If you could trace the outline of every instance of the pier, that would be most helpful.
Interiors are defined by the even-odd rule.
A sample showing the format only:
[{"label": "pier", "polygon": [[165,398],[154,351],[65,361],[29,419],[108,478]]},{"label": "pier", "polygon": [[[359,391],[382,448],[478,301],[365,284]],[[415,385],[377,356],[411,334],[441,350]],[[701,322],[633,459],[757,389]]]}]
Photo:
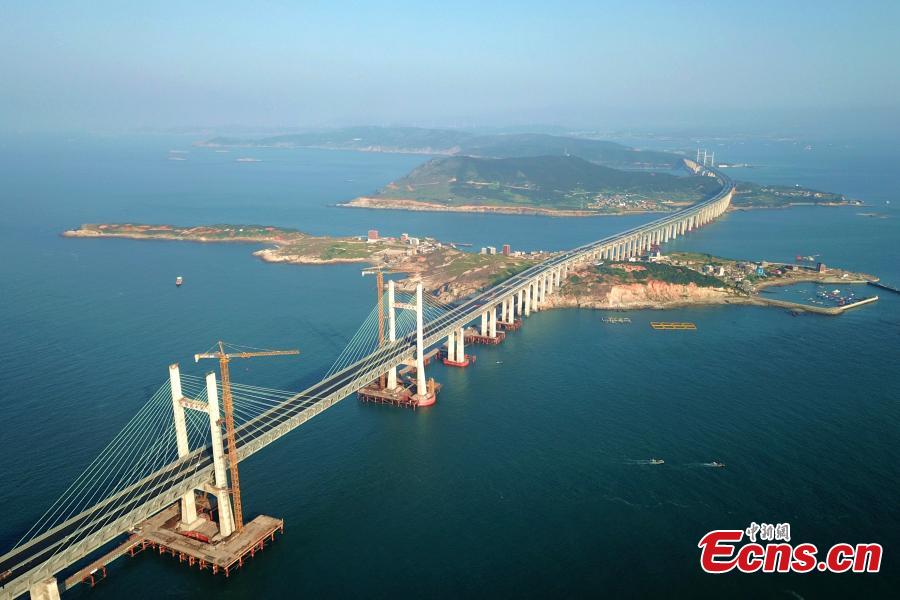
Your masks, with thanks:
[{"label": "pier", "polygon": [[753,303],[761,305],[780,307],[793,311],[799,311],[832,316],[839,315],[851,309],[875,302],[880,298],[877,295],[872,297],[864,298],[852,303],[841,306],[827,307],[812,306],[807,304],[758,297],[753,299]]},{"label": "pier", "polygon": [[900,295],[900,289],[875,281],[869,280],[865,282],[871,286],[886,290]]}]

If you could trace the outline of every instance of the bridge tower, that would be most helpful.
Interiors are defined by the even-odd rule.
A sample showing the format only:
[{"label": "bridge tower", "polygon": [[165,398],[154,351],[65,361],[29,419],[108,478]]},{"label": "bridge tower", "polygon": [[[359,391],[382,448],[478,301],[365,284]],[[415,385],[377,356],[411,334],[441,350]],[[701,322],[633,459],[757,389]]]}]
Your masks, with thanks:
[{"label": "bridge tower", "polygon": [[225,457],[218,398],[218,392],[215,372],[211,372],[206,375],[207,399],[207,408],[210,420],[211,440],[214,468],[214,494],[217,500],[219,523],[219,533],[223,539],[229,536],[235,531],[235,523],[228,486]]},{"label": "bridge tower", "polygon": [[[170,386],[176,435],[176,443],[179,460],[190,454],[184,408],[182,403],[184,399],[182,391],[179,364],[172,364],[169,368]],[[192,530],[202,523],[197,514],[195,494],[193,489],[180,499],[181,510],[181,529]]]}]

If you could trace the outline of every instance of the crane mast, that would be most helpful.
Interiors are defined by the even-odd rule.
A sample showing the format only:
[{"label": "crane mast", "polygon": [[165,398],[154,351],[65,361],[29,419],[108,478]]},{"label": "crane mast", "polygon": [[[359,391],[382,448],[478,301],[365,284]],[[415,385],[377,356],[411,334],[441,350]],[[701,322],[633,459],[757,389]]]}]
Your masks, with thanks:
[{"label": "crane mast", "polygon": [[233,410],[233,400],[230,380],[229,361],[234,358],[247,358],[265,356],[294,355],[299,354],[299,350],[269,350],[253,352],[242,352],[226,353],[224,342],[218,341],[218,352],[195,354],[195,363],[202,359],[218,359],[220,368],[220,376],[222,391],[224,417],[231,484],[231,493],[233,500],[233,509],[236,533],[243,530],[243,521],[236,440]]},{"label": "crane mast", "polygon": [[[384,272],[380,269],[375,269],[371,270],[366,270],[362,272],[363,276],[375,274],[376,278],[376,294],[378,310],[378,343],[379,347],[384,346],[385,340],[385,318],[384,295]],[[382,388],[386,387],[387,383],[386,378],[386,374],[382,374],[379,379]]]}]

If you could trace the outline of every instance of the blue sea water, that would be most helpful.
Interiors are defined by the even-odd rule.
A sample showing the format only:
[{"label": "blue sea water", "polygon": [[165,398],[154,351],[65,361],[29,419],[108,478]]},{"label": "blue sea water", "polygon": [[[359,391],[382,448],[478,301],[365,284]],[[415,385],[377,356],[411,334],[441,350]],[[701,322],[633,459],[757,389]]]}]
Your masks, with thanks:
[{"label": "blue sea water", "polygon": [[[538,313],[498,348],[477,348],[478,363],[470,369],[429,368],[444,387],[437,407],[416,412],[344,402],[242,463],[245,511],[284,517],[288,533],[228,582],[153,555],[115,565],[110,579],[88,594],[97,598],[298,595],[317,597],[457,596],[802,597],[892,596],[900,580],[895,552],[900,541],[897,367],[900,350],[900,296],[864,288],[881,296],[879,302],[833,319],[756,307],[712,307],[633,312],[631,325],[605,325],[600,312],[567,310]],[[190,357],[219,338],[258,347],[301,347],[302,357],[249,362],[234,373],[235,380],[299,391],[324,373],[371,308],[372,282],[359,276],[359,266],[302,267],[264,264],[251,256],[253,246],[68,239],[58,233],[84,222],[262,223],[326,234],[359,234],[370,228],[468,243],[530,249],[569,248],[641,222],[649,216],[579,219],[374,211],[336,208],[337,203],[374,190],[420,163],[423,157],[308,150],[258,149],[218,153],[177,137],[29,137],[0,139],[0,414],[1,548],[8,549],[165,379],[171,361],[199,375]],[[819,254],[824,262],[874,274],[900,285],[897,149],[842,143],[805,145],[791,142],[741,142],[717,147],[720,159],[758,165],[733,174],[766,183],[798,183],[860,197],[872,206],[735,212],[669,247],[749,259],[790,260],[797,254]],[[883,573],[876,575],[704,575],[696,542],[710,529],[745,528],[750,522],[791,522],[793,539],[825,547],[837,542],[881,542],[885,547]],[[697,332],[655,332],[649,320],[693,320]],[[725,462],[725,470],[703,467],[711,459]],[[665,465],[642,464],[650,457],[665,458]]]}]

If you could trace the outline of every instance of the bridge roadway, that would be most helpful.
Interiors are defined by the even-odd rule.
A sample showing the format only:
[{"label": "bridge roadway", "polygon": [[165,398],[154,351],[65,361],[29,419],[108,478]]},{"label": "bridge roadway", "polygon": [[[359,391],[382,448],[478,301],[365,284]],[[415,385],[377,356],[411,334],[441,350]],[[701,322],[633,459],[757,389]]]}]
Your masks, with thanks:
[{"label": "bridge roadway", "polygon": [[[27,592],[32,585],[67,568],[170,504],[192,489],[201,489],[211,480],[213,467],[211,450],[208,445],[167,466],[0,557],[0,574],[6,574],[0,592],[0,597],[14,598]],[[413,360],[415,352],[415,333],[372,353],[241,426],[237,432],[239,461],[244,459],[358,390],[392,367]],[[425,324],[424,333],[425,347],[432,346],[542,275],[562,266],[583,261],[601,249],[645,232],[658,231],[687,219],[707,208],[728,203],[733,192],[733,182],[717,168],[704,167],[702,171],[716,177],[723,187],[715,195],[686,209],[557,255],[516,275],[477,295],[466,299],[441,316]]]}]

